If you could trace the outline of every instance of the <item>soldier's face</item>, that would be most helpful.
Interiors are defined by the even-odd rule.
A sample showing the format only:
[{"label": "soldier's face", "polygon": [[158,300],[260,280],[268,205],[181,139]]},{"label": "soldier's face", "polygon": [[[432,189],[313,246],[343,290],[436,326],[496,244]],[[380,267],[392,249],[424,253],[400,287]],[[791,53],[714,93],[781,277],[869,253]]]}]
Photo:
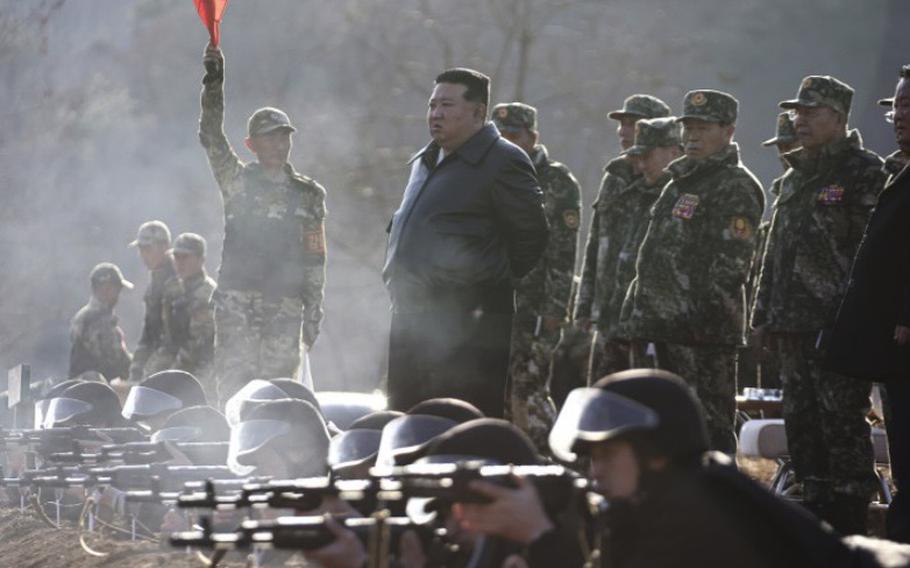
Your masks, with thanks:
[{"label": "soldier's face", "polygon": [[592,445],[590,475],[595,484],[595,489],[608,499],[631,498],[638,492],[640,473],[639,462],[631,444],[623,440],[612,440]]},{"label": "soldier's face", "polygon": [[734,125],[728,125],[697,119],[685,119],[683,123],[683,129],[682,133],[685,155],[693,159],[703,159],[718,153],[728,146],[732,140],[734,129]]},{"label": "soldier's face", "polygon": [[901,79],[897,86],[893,106],[893,123],[897,142],[902,152],[906,154],[910,154],[910,80],[906,79]]},{"label": "soldier's face", "polygon": [[155,243],[156,244],[144,245],[139,245],[138,247],[140,256],[143,263],[148,270],[153,270],[161,265],[165,259],[169,244]]},{"label": "soldier's face", "polygon": [[258,161],[264,168],[271,169],[278,169],[283,167],[287,162],[292,145],[291,140],[291,131],[283,129],[253,136],[247,139],[247,146],[256,156]]},{"label": "soldier's face", "polygon": [[623,117],[618,121],[617,134],[622,149],[625,150],[629,149],[634,143],[635,125],[639,119],[634,117]]},{"label": "soldier's face", "polygon": [[669,163],[680,156],[681,153],[678,147],[673,146],[671,147],[662,147],[654,148],[634,159],[634,164],[636,169],[645,179],[648,184],[652,184],[659,180]]},{"label": "soldier's face", "polygon": [[808,107],[800,106],[793,110],[795,130],[801,146],[810,151],[820,148],[835,140],[844,133],[845,121],[841,114],[828,107]]},{"label": "soldier's face", "polygon": [[427,115],[427,120],[430,136],[439,146],[448,152],[456,149],[475,133],[483,125],[486,110],[484,105],[480,103],[467,101],[464,96],[467,89],[465,85],[450,83],[439,83],[434,88],[432,95],[428,102]]},{"label": "soldier's face", "polygon": [[503,137],[521,148],[530,155],[536,145],[538,138],[538,133],[525,128],[521,128],[516,131],[512,130],[502,131],[501,133]]},{"label": "soldier's face", "polygon": [[120,284],[113,282],[104,282],[96,287],[93,292],[97,299],[103,304],[110,307],[114,307],[117,304],[122,287]]},{"label": "soldier's face", "polygon": [[175,270],[178,276],[183,279],[193,276],[201,272],[204,262],[204,258],[193,254],[179,253],[174,252],[174,260]]}]

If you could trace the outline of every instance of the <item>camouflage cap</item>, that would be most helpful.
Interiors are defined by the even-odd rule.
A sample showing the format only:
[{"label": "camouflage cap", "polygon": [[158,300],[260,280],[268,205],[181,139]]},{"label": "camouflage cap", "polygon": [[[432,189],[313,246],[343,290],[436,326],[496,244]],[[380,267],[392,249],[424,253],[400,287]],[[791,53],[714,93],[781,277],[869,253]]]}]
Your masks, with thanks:
[{"label": "camouflage cap", "polygon": [[801,82],[796,99],[779,102],[779,107],[786,109],[791,109],[799,107],[815,107],[826,106],[845,115],[849,115],[854,89],[845,83],[831,76],[807,76]]},{"label": "camouflage cap", "polygon": [[644,94],[636,94],[626,98],[621,109],[612,111],[607,114],[608,118],[615,120],[620,120],[627,117],[640,118],[660,118],[669,116],[671,112],[670,107],[663,101],[653,96]]},{"label": "camouflage cap", "polygon": [[738,112],[738,100],[730,94],[720,91],[708,89],[699,89],[688,92],[685,96],[683,104],[684,112],[677,120],[694,119],[724,124],[735,124]]},{"label": "camouflage cap", "polygon": [[894,101],[894,97],[890,97],[888,98],[879,99],[877,102],[878,105],[881,106],[890,108],[893,107]]},{"label": "camouflage cap", "polygon": [[248,137],[269,133],[280,129],[284,129],[290,132],[295,132],[297,128],[293,127],[287,114],[279,109],[271,107],[265,107],[259,109],[252,114],[248,122]]},{"label": "camouflage cap", "polygon": [[681,144],[679,126],[674,117],[664,117],[666,118],[646,119],[641,120],[636,123],[634,145],[625,152],[626,155],[642,155],[655,148],[677,146]]},{"label": "camouflage cap", "polygon": [[206,250],[206,240],[201,236],[194,233],[181,233],[175,240],[171,252],[175,254],[189,254],[204,257]]},{"label": "camouflage cap", "polygon": [[493,122],[500,131],[516,131],[522,129],[537,130],[537,109],[527,104],[517,102],[499,104],[495,106],[492,113]]},{"label": "camouflage cap", "polygon": [[123,287],[129,289],[133,289],[134,285],[130,281],[126,280],[118,266],[112,263],[106,262],[102,262],[95,266],[90,273],[90,281],[93,288],[102,284],[110,282],[114,282],[119,284]]},{"label": "camouflage cap", "polygon": [[770,146],[778,144],[789,144],[797,141],[796,130],[793,121],[788,112],[778,114],[775,137],[767,140],[762,143],[763,146]]},{"label": "camouflage cap", "polygon": [[156,244],[170,244],[171,240],[171,234],[169,229],[165,223],[159,220],[153,220],[144,223],[139,227],[136,239],[129,244],[130,247],[145,246]]}]

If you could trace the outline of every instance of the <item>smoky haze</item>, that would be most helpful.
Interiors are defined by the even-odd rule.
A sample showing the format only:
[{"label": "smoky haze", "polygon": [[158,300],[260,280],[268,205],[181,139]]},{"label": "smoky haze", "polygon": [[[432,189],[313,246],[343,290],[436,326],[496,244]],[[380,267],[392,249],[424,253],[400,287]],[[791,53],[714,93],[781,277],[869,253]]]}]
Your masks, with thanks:
[{"label": "smoky haze", "polygon": [[[436,73],[449,66],[471,66],[493,76],[493,103],[519,99],[539,107],[542,142],[578,176],[583,188],[587,223],[605,160],[620,151],[607,113],[635,91],[663,97],[677,113],[684,93],[693,88],[716,88],[733,93],[741,102],[737,137],[746,163],[768,187],[781,168],[773,152],[759,143],[773,134],[778,101],[794,96],[801,77],[812,73],[836,75],[856,88],[851,124],[862,129],[867,146],[884,155],[895,145],[875,100],[892,93],[899,64],[910,61],[910,36],[902,27],[910,18],[910,3],[899,0],[750,0],[638,1],[440,0],[232,0],[221,30],[226,62],[226,134],[244,161],[253,158],[243,147],[246,119],[258,106],[277,106],[287,111],[298,128],[290,158],[297,169],[327,187],[329,257],[324,328],[311,360],[318,388],[372,389],[384,374],[390,304],[380,278],[387,221],[399,202],[408,172],[405,160],[427,140],[423,111]],[[116,261],[139,289],[123,295],[117,310],[132,350],[138,340],[147,275],[135,251],[126,247],[141,222],[157,218],[168,223],[174,234],[194,230],[209,239],[208,272],[216,274],[223,233],[222,204],[197,136],[202,53],[208,37],[189,0],[0,0],[0,184],[0,249],[4,263],[0,283],[0,363],[6,368],[28,361],[36,378],[64,375],[68,363],[68,321],[88,297],[88,272],[97,261]]]}]

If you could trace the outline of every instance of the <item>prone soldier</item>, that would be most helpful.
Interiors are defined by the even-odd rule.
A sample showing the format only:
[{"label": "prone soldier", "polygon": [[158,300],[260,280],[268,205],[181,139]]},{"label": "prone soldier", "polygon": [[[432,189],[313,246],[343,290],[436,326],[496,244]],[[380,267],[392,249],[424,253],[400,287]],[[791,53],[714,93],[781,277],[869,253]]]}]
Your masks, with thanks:
[{"label": "prone soldier", "polygon": [[89,303],[81,308],[74,317],[71,323],[71,348],[68,377],[74,378],[87,371],[98,371],[109,381],[129,376],[131,355],[126,346],[124,335],[114,311],[122,289],[133,289],[133,284],[125,278],[117,265],[105,262],[95,266],[90,274],[91,296]]},{"label": "prone soldier", "polygon": [[225,222],[225,236],[217,290],[214,295],[216,332],[215,359],[219,396],[222,403],[251,379],[295,376],[301,362],[301,340],[308,350],[317,338],[322,317],[326,254],[324,220],[326,215],[325,190],[315,181],[296,172],[288,160],[294,129],[287,114],[278,109],[268,107],[257,110],[249,119],[246,145],[256,156],[256,162],[244,164],[234,152],[223,131],[224,97],[224,58],[219,48],[209,45],[204,56],[205,74],[201,98],[200,139],[223,197]]},{"label": "prone soldier", "polygon": [[161,344],[162,336],[162,301],[166,283],[175,276],[173,258],[169,251],[171,244],[171,232],[163,221],[154,220],[143,223],[139,228],[136,239],[129,244],[130,247],[136,247],[143,263],[149,271],[150,279],[149,284],[143,296],[145,307],[145,313],[141,335],[130,366],[129,380],[134,383],[141,382],[146,376],[156,371],[147,371],[145,367],[148,360]]},{"label": "prone soldier", "polygon": [[516,285],[516,309],[513,319],[509,381],[507,385],[506,416],[518,427],[529,435],[540,451],[546,451],[546,439],[556,413],[555,406],[550,398],[547,383],[552,353],[559,336],[560,326],[567,321],[577,248],[581,201],[579,183],[566,166],[549,158],[546,147],[540,144],[536,108],[522,103],[514,102],[495,106],[492,115],[494,123],[505,138],[522,148],[529,156],[536,169],[540,186],[544,194],[544,206],[550,229],[550,236],[545,250],[537,265]]}]

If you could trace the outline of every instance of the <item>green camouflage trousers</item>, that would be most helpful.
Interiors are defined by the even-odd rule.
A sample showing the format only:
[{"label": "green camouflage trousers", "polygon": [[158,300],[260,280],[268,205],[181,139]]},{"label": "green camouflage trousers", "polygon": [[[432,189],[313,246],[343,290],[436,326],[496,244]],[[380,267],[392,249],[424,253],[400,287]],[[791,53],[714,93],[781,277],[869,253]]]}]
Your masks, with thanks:
[{"label": "green camouflage trousers", "polygon": [[723,345],[687,345],[668,343],[656,343],[652,349],[648,349],[642,344],[636,342],[632,350],[632,367],[655,367],[669,371],[678,375],[694,388],[704,410],[711,449],[733,455],[736,451],[737,443],[734,431],[736,382],[735,377],[735,347]]},{"label": "green camouflage trousers", "polygon": [[594,384],[600,379],[610,374],[629,369],[630,365],[630,350],[628,342],[604,340],[605,334],[597,332],[594,337],[593,348],[596,354],[591,359],[591,367],[589,375],[589,384]]},{"label": "green camouflage trousers", "polygon": [[215,349],[214,356],[218,395],[221,406],[248,382],[257,378],[268,379],[295,376],[301,361],[301,338],[302,300],[297,298],[265,299],[260,292],[251,291],[224,290],[215,292]]},{"label": "green camouflage trousers", "polygon": [[866,419],[870,406],[871,383],[848,378],[822,369],[824,353],[816,348],[816,333],[776,336],[776,342],[780,356],[781,374],[784,392],[783,411],[789,451],[796,475],[803,485],[803,496],[806,501],[819,502],[830,500],[832,492],[859,497],[870,498],[877,486],[874,470],[874,458],[870,435],[870,427]]},{"label": "green camouflage trousers", "polygon": [[553,351],[559,337],[557,333],[550,334],[543,332],[537,337],[530,331],[521,329],[515,324],[512,334],[508,381],[506,391],[505,417],[528,435],[542,454],[549,455],[548,435],[556,416],[556,407],[550,396],[547,383]]}]

